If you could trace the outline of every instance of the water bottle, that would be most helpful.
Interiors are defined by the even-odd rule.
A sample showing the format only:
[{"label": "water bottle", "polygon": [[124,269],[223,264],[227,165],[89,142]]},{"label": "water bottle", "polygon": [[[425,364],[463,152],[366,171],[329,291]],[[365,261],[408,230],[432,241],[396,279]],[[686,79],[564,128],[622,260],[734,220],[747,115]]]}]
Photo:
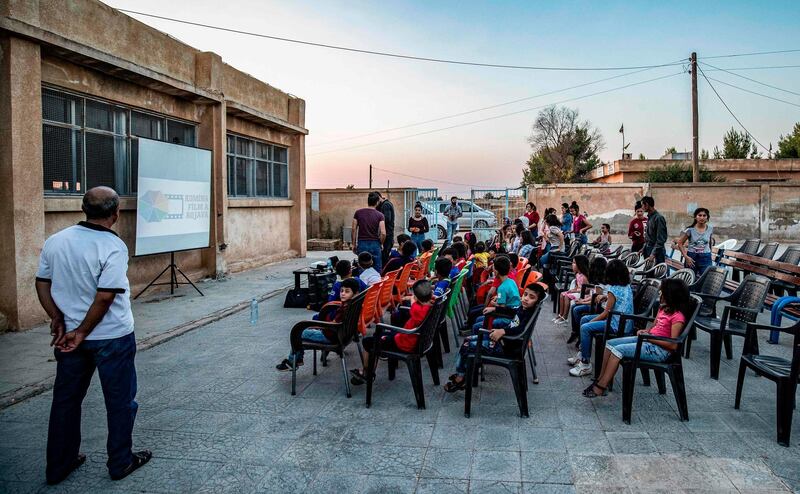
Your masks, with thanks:
[{"label": "water bottle", "polygon": [[330,273],[331,272],[333,271],[333,267],[331,259],[328,259],[327,262],[327,269]]},{"label": "water bottle", "polygon": [[256,298],[252,298],[250,305],[250,325],[256,325],[258,320],[259,315],[258,310],[258,303]]}]

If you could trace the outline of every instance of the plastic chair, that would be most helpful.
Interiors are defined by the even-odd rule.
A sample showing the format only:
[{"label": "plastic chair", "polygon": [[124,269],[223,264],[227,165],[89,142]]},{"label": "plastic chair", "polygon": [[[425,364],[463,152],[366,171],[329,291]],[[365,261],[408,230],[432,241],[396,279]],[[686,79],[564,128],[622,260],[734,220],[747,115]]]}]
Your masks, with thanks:
[{"label": "plastic chair", "polygon": [[466,317],[462,315],[459,311],[458,303],[459,295],[463,290],[463,282],[467,272],[462,272],[456,277],[451,286],[451,293],[448,299],[446,311],[446,316],[449,320],[455,344],[458,342],[458,332],[466,321]]},{"label": "plastic chair", "polygon": [[765,245],[760,252],[758,252],[757,256],[765,259],[772,260],[777,252],[779,246],[779,242],[770,242]]},{"label": "plastic chair", "polygon": [[675,271],[668,277],[671,279],[679,279],[683,281],[688,287],[692,285],[695,281],[695,274],[693,270],[688,268],[684,268]]},{"label": "plastic chair", "polygon": [[[710,316],[697,316],[694,327],[709,333],[710,337],[710,378],[718,379],[722,348],[724,343],[727,360],[732,358],[732,345],[731,336],[738,336],[745,337],[747,323],[754,322],[761,311],[770,286],[770,280],[763,276],[751,274],[744,279],[735,292],[727,296],[712,297],[707,294],[701,295],[706,299],[710,298],[720,301],[726,301],[730,304],[725,306],[721,318]],[[754,349],[757,353],[757,342],[753,342]]]},{"label": "plastic chair", "polygon": [[[738,374],[734,408],[739,410],[746,369],[750,368],[758,375],[766,378],[776,383],[777,441],[782,446],[789,447],[791,433],[793,412],[796,405],[796,393],[798,382],[800,378],[800,321],[791,326],[783,327],[751,323],[747,323],[745,337],[745,344],[740,361],[740,365]],[[772,332],[782,332],[793,336],[793,350],[791,360],[775,356],[765,356],[759,355],[757,345],[757,332],[761,330],[768,330]]]},{"label": "plastic chair", "polygon": [[[316,350],[337,354],[341,360],[345,384],[346,396],[350,399],[351,395],[347,366],[343,350],[358,336],[362,308],[367,292],[363,291],[351,299],[344,311],[341,323],[309,320],[302,321],[294,325],[291,331],[294,334],[309,328],[319,328],[328,329],[336,333],[336,342],[325,343],[302,341],[302,350],[313,350],[313,375],[317,375],[316,360]],[[292,380],[291,395],[296,395],[296,374],[297,368],[294,361],[292,361]]]},{"label": "plastic chair", "polygon": [[382,281],[384,282],[382,286],[376,305],[376,320],[381,322],[385,311],[393,305],[393,289],[397,278],[401,270],[395,270],[386,274]]},{"label": "plastic chair", "polygon": [[361,318],[359,325],[359,332],[362,336],[366,335],[368,325],[374,322],[376,323],[380,321],[375,310],[379,299],[381,289],[384,281],[380,281],[367,288],[365,297],[362,305]]},{"label": "plastic chair", "polygon": [[[641,370],[643,377],[650,370],[654,371],[660,395],[666,393],[665,374],[669,376],[681,421],[689,420],[682,361],[683,346],[687,340],[691,328],[702,304],[699,297],[691,295],[692,304],[685,313],[686,323],[678,338],[671,338],[647,334],[639,335],[635,352],[633,358],[623,358],[621,362],[623,369],[623,401],[622,414],[624,423],[631,424],[631,419],[636,370]],[[661,341],[677,344],[677,349],[672,352],[665,362],[652,362],[641,360],[641,348],[645,341]],[[651,317],[627,316],[632,319],[644,322],[655,320]]]},{"label": "plastic chair", "polygon": [[523,290],[523,282],[527,276],[527,273],[530,271],[531,267],[527,266],[521,270],[517,272],[515,279],[515,281],[520,291],[520,294]]},{"label": "plastic chair", "polygon": [[716,245],[716,248],[725,250],[726,249],[731,249],[735,247],[738,242],[736,239],[728,239]]},{"label": "plastic chair", "polygon": [[411,273],[411,271],[414,267],[414,263],[408,263],[401,270],[394,285],[393,298],[393,307],[397,307],[406,293],[408,288],[408,283]]}]

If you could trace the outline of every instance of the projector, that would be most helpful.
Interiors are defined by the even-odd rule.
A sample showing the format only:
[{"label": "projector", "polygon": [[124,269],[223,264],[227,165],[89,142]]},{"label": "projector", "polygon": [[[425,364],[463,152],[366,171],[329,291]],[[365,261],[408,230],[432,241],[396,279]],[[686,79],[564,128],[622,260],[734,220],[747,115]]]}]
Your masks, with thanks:
[{"label": "projector", "polygon": [[310,266],[311,269],[318,271],[322,271],[327,269],[328,265],[329,264],[325,261],[317,261],[319,262],[312,263]]}]

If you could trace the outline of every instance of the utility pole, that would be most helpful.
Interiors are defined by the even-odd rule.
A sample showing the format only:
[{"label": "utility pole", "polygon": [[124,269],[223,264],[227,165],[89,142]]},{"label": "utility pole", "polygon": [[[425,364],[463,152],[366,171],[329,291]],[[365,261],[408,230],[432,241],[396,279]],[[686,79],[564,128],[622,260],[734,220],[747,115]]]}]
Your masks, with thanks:
[{"label": "utility pole", "polygon": [[691,73],[692,95],[692,125],[693,129],[692,156],[692,181],[696,183],[700,181],[699,176],[699,144],[698,129],[699,125],[698,110],[697,70],[697,57],[696,52],[692,52],[691,57]]},{"label": "utility pole", "polygon": [[369,166],[369,188],[372,189],[373,185],[373,167],[371,163]]}]

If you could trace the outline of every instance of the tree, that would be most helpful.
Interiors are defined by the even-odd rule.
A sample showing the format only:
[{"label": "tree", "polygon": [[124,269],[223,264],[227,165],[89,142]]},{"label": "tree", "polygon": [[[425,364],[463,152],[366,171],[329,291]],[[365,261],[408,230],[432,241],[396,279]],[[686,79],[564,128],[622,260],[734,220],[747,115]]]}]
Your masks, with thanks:
[{"label": "tree", "polygon": [[778,150],[775,155],[776,158],[800,158],[800,122],[795,124],[792,133],[786,136],[781,135],[778,144]]},{"label": "tree", "polygon": [[709,153],[706,149],[702,149],[699,158],[701,160],[708,160],[709,158]]},{"label": "tree", "polygon": [[756,144],[752,144],[750,153],[749,158],[750,159],[761,159],[763,155],[759,152],[757,146],[756,148]]},{"label": "tree", "polygon": [[645,160],[647,159],[645,155],[642,153],[640,153],[638,157],[639,160]]},{"label": "tree", "polygon": [[677,153],[677,151],[675,147],[673,146],[670,147],[665,149],[664,156],[671,155],[674,153]]},{"label": "tree", "polygon": [[722,157],[725,159],[748,159],[748,152],[752,155],[755,150],[755,145],[752,141],[751,137],[745,132],[738,132],[735,128],[731,128],[723,137],[723,144]]},{"label": "tree", "polygon": [[533,125],[532,133],[528,140],[532,148],[532,152],[523,169],[523,186],[536,183],[560,183],[579,182],[587,180],[589,172],[600,163],[597,153],[604,148],[604,142],[598,130],[588,121],[580,121],[578,110],[565,107],[552,106],[540,111]]},{"label": "tree", "polygon": [[490,200],[495,199],[495,198],[491,192],[486,192],[484,195],[483,199]]},{"label": "tree", "polygon": [[347,190],[351,190],[355,189],[355,185],[353,184],[349,184],[345,186]]},{"label": "tree", "polygon": [[[652,183],[669,183],[692,182],[693,180],[691,167],[682,163],[678,162],[650,169],[646,175],[646,181]],[[699,167],[700,182],[724,182],[725,178],[717,175],[701,166]]]}]

